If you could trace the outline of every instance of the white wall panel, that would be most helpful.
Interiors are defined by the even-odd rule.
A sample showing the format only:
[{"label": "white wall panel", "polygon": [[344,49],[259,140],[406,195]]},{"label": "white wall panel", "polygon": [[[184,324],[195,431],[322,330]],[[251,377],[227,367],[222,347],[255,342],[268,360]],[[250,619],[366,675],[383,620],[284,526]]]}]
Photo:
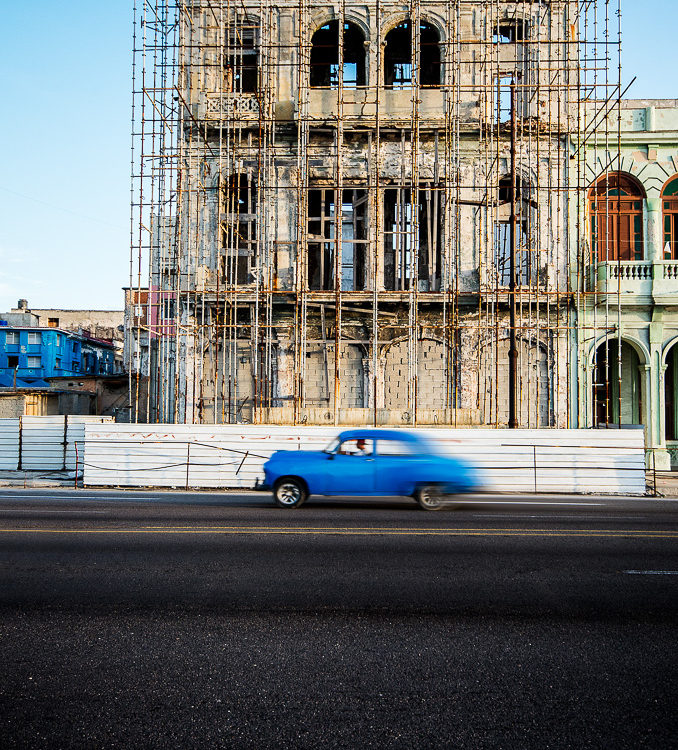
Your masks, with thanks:
[{"label": "white wall panel", "polygon": [[[322,449],[341,431],[333,427],[251,426],[86,424],[84,484],[96,486],[130,486],[250,488],[263,479],[262,463],[276,450]],[[495,491],[590,492],[643,494],[646,490],[643,430],[533,430],[457,429],[438,428],[413,430],[430,439],[439,453],[464,457],[478,467],[486,487]]]},{"label": "white wall panel", "polygon": [[16,470],[18,466],[19,452],[19,418],[4,418],[0,420],[0,470]]},{"label": "white wall panel", "polygon": [[5,470],[47,471],[74,470],[76,463],[76,452],[75,443],[83,444],[85,435],[84,424],[93,424],[112,423],[112,417],[85,416],[75,415],[66,417],[62,416],[25,416],[18,418],[0,419],[0,469]]}]

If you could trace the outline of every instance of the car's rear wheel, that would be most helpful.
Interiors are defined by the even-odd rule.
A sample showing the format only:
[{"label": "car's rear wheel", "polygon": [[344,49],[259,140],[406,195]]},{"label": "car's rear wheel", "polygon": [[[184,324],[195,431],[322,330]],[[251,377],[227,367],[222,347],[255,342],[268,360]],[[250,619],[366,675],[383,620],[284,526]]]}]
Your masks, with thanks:
[{"label": "car's rear wheel", "polygon": [[308,491],[304,482],[296,477],[282,477],[275,483],[273,491],[274,500],[279,507],[286,508],[296,508],[301,506],[306,500],[308,496]]},{"label": "car's rear wheel", "polygon": [[415,498],[422,509],[429,511],[436,511],[443,508],[445,497],[440,487],[436,485],[425,485],[418,488],[415,494]]}]

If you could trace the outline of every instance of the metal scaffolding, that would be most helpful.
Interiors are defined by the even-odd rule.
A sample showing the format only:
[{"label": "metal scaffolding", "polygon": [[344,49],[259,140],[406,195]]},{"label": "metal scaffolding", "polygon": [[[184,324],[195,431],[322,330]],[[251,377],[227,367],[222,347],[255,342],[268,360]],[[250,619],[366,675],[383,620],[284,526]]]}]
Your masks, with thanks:
[{"label": "metal scaffolding", "polygon": [[[591,270],[596,263],[587,216],[592,134],[596,135],[603,176],[615,169],[607,156],[618,147],[620,90],[620,0],[568,0],[545,2],[490,0],[411,0],[396,7],[381,1],[316,3],[305,0],[136,0],[134,28],[132,194],[128,364],[133,420],[156,422],[339,424],[432,424],[544,427],[578,426],[588,406],[577,395],[577,364],[587,341],[615,335],[620,326],[619,295],[606,295],[605,307],[589,303]],[[605,382],[621,376],[621,340],[616,357],[605,361]]]}]

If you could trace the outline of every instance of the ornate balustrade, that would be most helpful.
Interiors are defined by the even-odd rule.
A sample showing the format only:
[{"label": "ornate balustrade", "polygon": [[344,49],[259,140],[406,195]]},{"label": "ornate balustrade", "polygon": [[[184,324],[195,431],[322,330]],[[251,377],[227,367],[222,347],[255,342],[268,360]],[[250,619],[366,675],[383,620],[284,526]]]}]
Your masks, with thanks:
[{"label": "ornate balustrade", "polygon": [[614,261],[599,263],[591,269],[589,280],[589,291],[604,295],[614,295],[624,303],[633,304],[649,304],[653,302],[664,304],[678,304],[678,261]]},{"label": "ornate balustrade", "polygon": [[214,120],[225,119],[248,120],[258,120],[260,116],[260,107],[259,102],[255,95],[251,94],[208,94],[206,100],[206,106],[205,115],[206,119]]}]

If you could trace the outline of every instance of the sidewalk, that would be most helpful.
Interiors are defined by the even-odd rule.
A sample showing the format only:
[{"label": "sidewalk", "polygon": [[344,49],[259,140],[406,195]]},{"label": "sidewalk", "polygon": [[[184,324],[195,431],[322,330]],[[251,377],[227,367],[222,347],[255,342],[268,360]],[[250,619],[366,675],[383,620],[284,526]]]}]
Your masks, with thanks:
[{"label": "sidewalk", "polygon": [[[71,487],[75,487],[75,473],[72,471],[0,471],[0,487],[24,487],[28,488]],[[81,473],[78,481],[81,485]]]},{"label": "sidewalk", "polygon": [[[656,488],[659,496],[670,498],[678,498],[678,472],[656,472]],[[647,471],[647,485],[648,493],[652,495],[654,488],[654,473],[651,471]]]},{"label": "sidewalk", "polygon": [[[0,471],[0,487],[48,488],[53,487],[75,487],[75,473],[71,471]],[[656,472],[656,488],[659,497],[678,499],[678,472]],[[647,495],[652,498],[654,492],[654,483],[655,479],[653,471],[648,471],[646,483]],[[214,487],[203,490],[191,488],[191,492],[214,491]],[[78,487],[82,487],[82,472],[78,478]],[[132,489],[148,489],[146,488],[128,488]]]}]

